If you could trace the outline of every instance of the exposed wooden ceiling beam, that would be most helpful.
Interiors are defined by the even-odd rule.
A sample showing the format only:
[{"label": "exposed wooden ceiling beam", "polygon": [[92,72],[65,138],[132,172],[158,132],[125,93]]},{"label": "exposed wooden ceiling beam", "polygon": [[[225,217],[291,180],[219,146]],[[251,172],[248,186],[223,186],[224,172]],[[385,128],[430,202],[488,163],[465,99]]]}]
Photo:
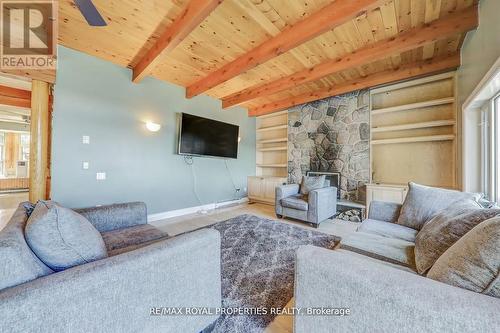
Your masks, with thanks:
[{"label": "exposed wooden ceiling beam", "polygon": [[328,5],[299,22],[285,29],[279,34],[267,40],[258,46],[191,85],[186,88],[186,96],[190,98],[206,91],[232,78],[298,46],[303,43],[351,20],[358,16],[364,12],[371,10],[383,4],[387,0],[338,0]]},{"label": "exposed wooden ceiling beam", "polygon": [[18,89],[0,85],[0,105],[4,105],[22,108],[31,108],[31,92],[26,90]]},{"label": "exposed wooden ceiling beam", "polygon": [[171,51],[177,46],[197,27],[198,27],[223,0],[191,0],[182,12],[159,38],[155,44],[137,64],[133,69],[133,82],[139,82],[152,71],[157,64],[161,56]]},{"label": "exposed wooden ceiling beam", "polygon": [[2,69],[0,72],[10,75],[18,76],[23,78],[34,79],[50,83],[55,83],[56,79],[56,69]]},{"label": "exposed wooden ceiling beam", "polygon": [[460,66],[460,55],[456,54],[445,58],[437,58],[408,65],[395,70],[390,70],[366,76],[366,77],[346,82],[329,88],[316,91],[285,99],[275,102],[264,104],[255,108],[249,109],[248,116],[259,116],[283,110],[294,106],[321,99],[342,94],[353,91],[377,86],[385,84],[443,71],[455,69]]},{"label": "exposed wooden ceiling beam", "polygon": [[419,27],[414,28],[404,33],[366,46],[342,57],[327,61],[311,68],[306,69],[283,78],[258,86],[252,87],[230,95],[222,99],[223,108],[234,106],[256,98],[273,94],[305,83],[314,81],[326,76],[369,63],[386,58],[394,54],[398,54],[407,51],[462,33],[475,29],[478,24],[477,11],[477,7],[473,6],[465,10],[449,15],[442,19],[437,20]]}]

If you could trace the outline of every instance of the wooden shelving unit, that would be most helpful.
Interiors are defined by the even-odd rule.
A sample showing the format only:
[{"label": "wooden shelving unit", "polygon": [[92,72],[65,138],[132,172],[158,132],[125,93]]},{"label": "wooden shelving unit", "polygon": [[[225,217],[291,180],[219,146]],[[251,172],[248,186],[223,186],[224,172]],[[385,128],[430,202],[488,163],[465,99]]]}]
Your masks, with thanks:
[{"label": "wooden shelving unit", "polygon": [[257,138],[256,145],[256,176],[248,178],[248,191],[250,200],[272,204],[274,204],[274,199],[275,187],[287,181],[287,170],[288,160],[287,156],[288,138],[288,111],[283,111],[259,117],[256,120],[256,132]]},{"label": "wooden shelving unit", "polygon": [[287,147],[273,147],[269,148],[260,148],[256,150],[262,152],[269,151],[287,151]]},{"label": "wooden shelving unit", "polygon": [[[257,132],[273,131],[275,130],[286,129],[288,125],[286,124],[287,125],[282,125],[266,127],[257,129]],[[265,118],[268,119],[270,118]]]},{"label": "wooden shelving unit", "polygon": [[451,141],[455,139],[455,135],[435,135],[433,136],[426,136],[412,137],[400,138],[390,139],[372,140],[371,145],[387,144],[410,143],[423,142],[447,141]]},{"label": "wooden shelving unit", "polygon": [[457,128],[457,117],[455,97],[455,72],[450,72],[371,90],[370,95],[371,123],[371,182],[379,184],[392,184],[396,186],[405,186],[407,182],[412,181],[428,185],[449,188],[459,188],[459,182],[457,155],[458,148],[456,138]]},{"label": "wooden shelving unit", "polygon": [[288,138],[287,137],[283,137],[283,138],[270,139],[266,140],[261,140],[256,143],[260,144],[275,143],[284,142],[288,142]]},{"label": "wooden shelving unit", "polygon": [[376,133],[394,131],[398,131],[416,129],[428,128],[455,125],[455,119],[449,120],[439,120],[427,122],[415,123],[388,126],[376,127],[372,127],[372,133]]},{"label": "wooden shelving unit", "polygon": [[[371,115],[377,115],[386,113],[403,111],[423,108],[448,104],[453,104],[456,98],[453,97],[442,98],[438,99],[414,103],[379,109],[372,110]],[[431,110],[433,109],[428,109]]]}]

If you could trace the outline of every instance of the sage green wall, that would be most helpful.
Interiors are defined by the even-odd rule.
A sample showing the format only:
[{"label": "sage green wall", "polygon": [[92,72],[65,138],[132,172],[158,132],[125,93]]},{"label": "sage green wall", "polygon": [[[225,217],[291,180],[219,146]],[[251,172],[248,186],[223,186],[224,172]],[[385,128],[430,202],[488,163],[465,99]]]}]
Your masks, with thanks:
[{"label": "sage green wall", "polygon": [[[457,72],[457,79],[458,123],[459,127],[458,136],[461,147],[458,151],[459,167],[459,175],[461,175],[461,189],[469,191],[481,191],[480,168],[480,138],[477,129],[480,123],[480,116],[479,112],[470,112],[464,116],[462,108],[463,104],[498,58],[500,57],[500,22],[499,18],[500,10],[500,0],[481,0],[479,3],[479,25],[477,29],[468,33],[464,41],[461,51],[461,66]],[[464,151],[468,147],[476,147],[470,151],[464,157]],[[463,132],[467,129],[468,137],[464,139]]]},{"label": "sage green wall", "polygon": [[500,56],[500,0],[481,0],[479,3],[479,27],[474,31],[468,33],[463,44],[461,52],[461,59],[462,63],[457,73],[458,75],[458,99],[460,108],[467,98],[494,63]]},{"label": "sage green wall", "polygon": [[[221,110],[221,102],[205,95],[186,100],[184,88],[149,77],[139,84],[131,83],[131,71],[91,56],[60,46],[59,51],[53,122],[52,170],[52,198],[67,206],[78,207],[138,200],[147,202],[149,213],[156,213],[228,200],[247,195],[243,193],[236,195],[231,178],[237,188],[246,188],[246,177],[255,174],[255,119],[247,117],[246,110],[239,108]],[[180,111],[239,125],[242,139],[239,148],[238,159],[227,161],[229,173],[223,159],[209,158],[195,158],[192,168],[185,163],[183,157],[176,154],[177,132],[177,116]],[[156,133],[147,132],[144,125],[146,119],[162,124],[161,130]],[[108,178],[104,181],[96,181],[96,172],[106,172]],[[196,186],[201,202],[197,200],[193,190],[193,172],[196,179]],[[82,135],[90,135],[90,145],[82,144]],[[90,161],[90,170],[83,170],[82,161]]]}]

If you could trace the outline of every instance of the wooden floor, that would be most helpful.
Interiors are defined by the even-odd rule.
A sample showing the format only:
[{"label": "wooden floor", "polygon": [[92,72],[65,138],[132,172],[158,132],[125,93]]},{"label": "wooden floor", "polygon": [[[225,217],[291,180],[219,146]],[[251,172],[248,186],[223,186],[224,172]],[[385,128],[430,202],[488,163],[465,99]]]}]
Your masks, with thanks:
[{"label": "wooden floor", "polygon": [[[200,213],[153,222],[152,224],[165,231],[170,235],[176,235],[184,232],[193,230],[235,217],[244,214],[251,214],[270,219],[277,220],[274,210],[274,206],[259,204],[245,204],[227,208],[223,208],[208,212],[206,214]],[[284,223],[289,223],[304,228],[310,228],[318,231],[343,237],[345,237],[355,231],[359,224],[335,219],[326,221],[320,224],[319,228],[315,229],[304,223],[284,218],[279,220]],[[264,332],[267,333],[293,333],[293,316],[277,316]],[[286,307],[293,307],[293,299],[286,305]]]}]

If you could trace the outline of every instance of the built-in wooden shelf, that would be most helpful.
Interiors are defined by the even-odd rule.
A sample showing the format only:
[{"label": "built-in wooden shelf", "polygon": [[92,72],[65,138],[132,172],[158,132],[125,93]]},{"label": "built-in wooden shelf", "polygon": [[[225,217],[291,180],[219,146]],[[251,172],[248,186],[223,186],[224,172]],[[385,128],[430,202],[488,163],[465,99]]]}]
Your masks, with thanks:
[{"label": "built-in wooden shelf", "polygon": [[282,138],[271,139],[263,140],[258,140],[257,143],[260,144],[272,143],[287,142],[288,140],[288,138],[286,137]]},{"label": "built-in wooden shelf", "polygon": [[257,150],[263,152],[276,151],[286,151],[287,149],[286,145],[285,147],[278,147],[264,148],[260,148]]},{"label": "built-in wooden shelf", "polygon": [[456,124],[455,120],[440,120],[425,122],[407,124],[397,125],[378,127],[373,127],[372,130],[373,133],[381,132],[396,131],[408,130],[417,129],[437,127],[454,125]]},{"label": "built-in wooden shelf", "polygon": [[257,167],[266,168],[286,168],[287,166],[287,164],[257,164]]},{"label": "built-in wooden shelf", "polygon": [[277,125],[279,126],[274,126],[261,128],[257,129],[257,132],[262,132],[276,130],[283,129],[285,129],[289,126],[287,125]]},{"label": "built-in wooden shelf", "polygon": [[456,138],[455,137],[454,135],[435,135],[431,136],[422,136],[412,137],[398,138],[386,139],[372,140],[371,143],[373,145],[387,144],[410,143],[422,142],[443,141],[452,141]]},{"label": "built-in wooden shelf", "polygon": [[378,115],[393,112],[397,112],[404,111],[421,108],[436,106],[442,105],[451,104],[455,102],[455,97],[447,97],[444,98],[415,103],[385,108],[372,110],[371,115]]}]

